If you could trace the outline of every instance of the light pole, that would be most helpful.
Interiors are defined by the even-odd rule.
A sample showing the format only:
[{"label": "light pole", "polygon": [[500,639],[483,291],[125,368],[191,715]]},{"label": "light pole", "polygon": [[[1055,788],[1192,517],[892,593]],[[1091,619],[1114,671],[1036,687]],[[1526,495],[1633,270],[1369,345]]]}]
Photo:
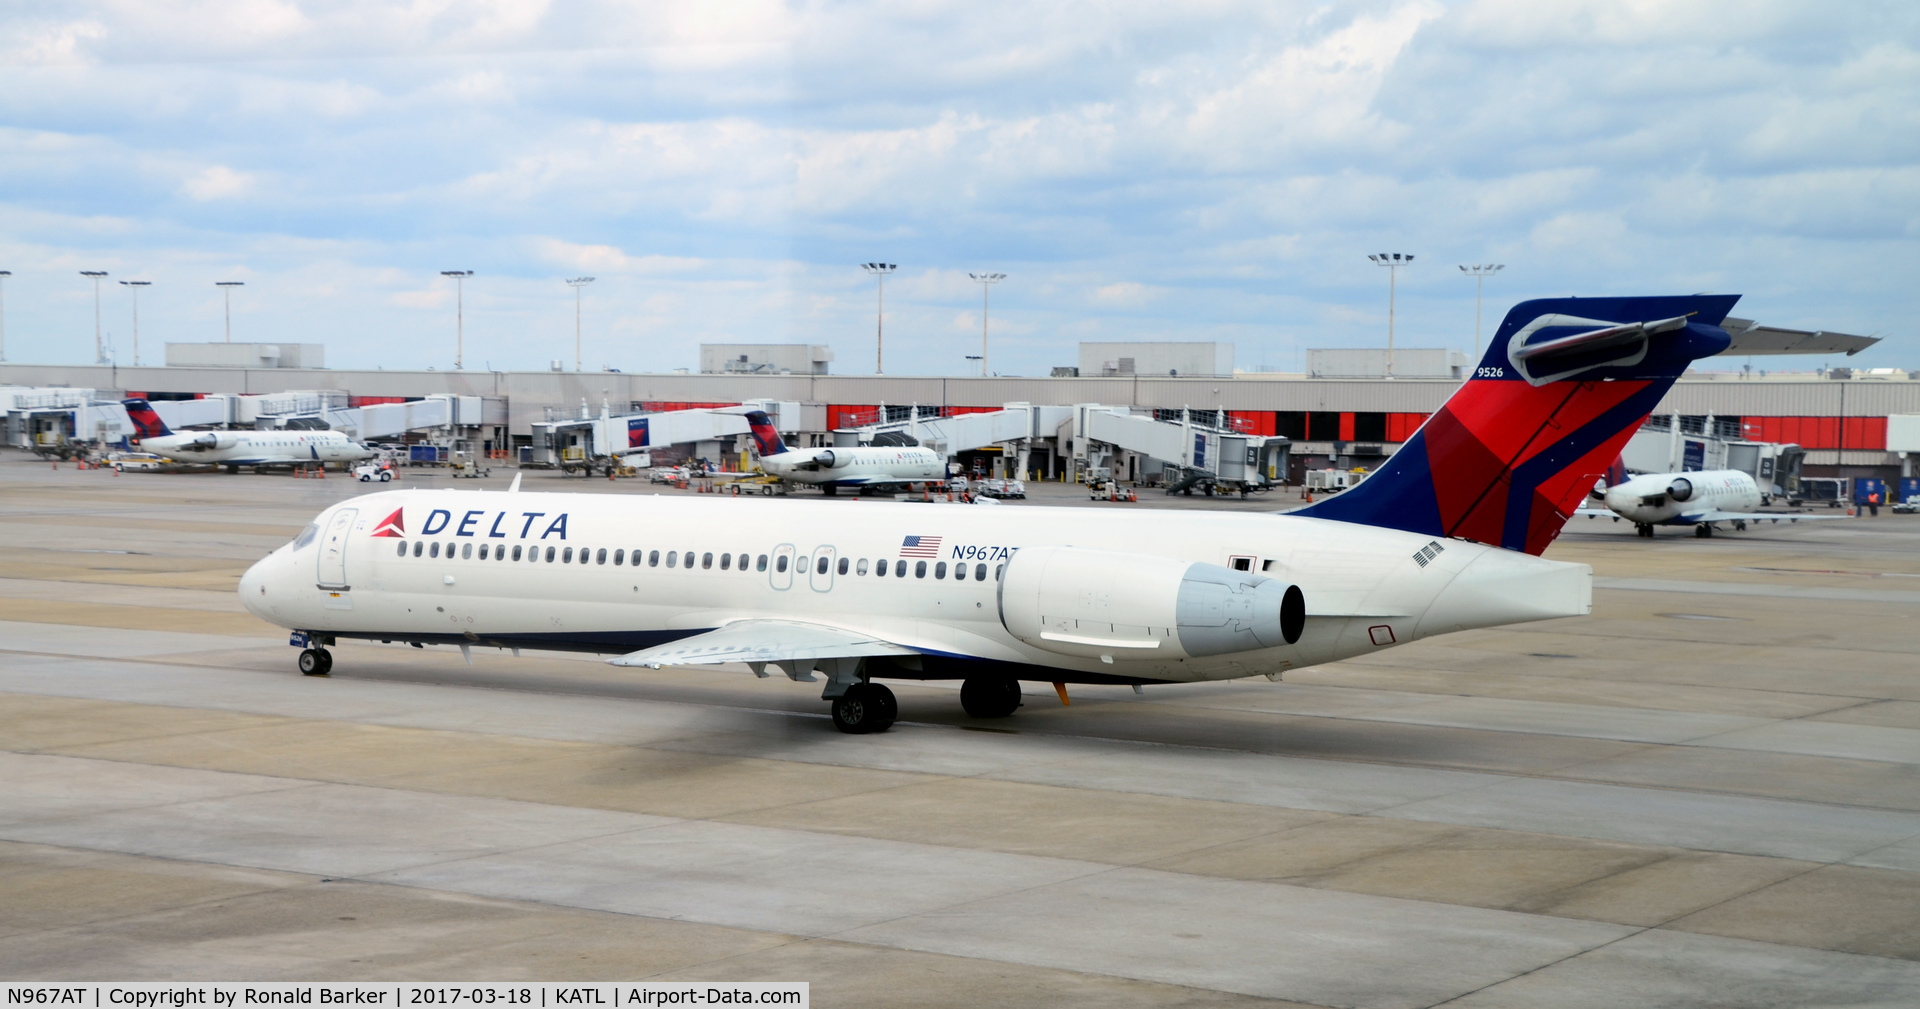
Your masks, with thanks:
[{"label": "light pole", "polygon": [[463,370],[464,329],[463,314],[463,284],[465,279],[473,275],[472,270],[442,270],[441,275],[455,278],[457,291],[456,312],[457,333],[456,356],[456,370]]},{"label": "light pole", "polygon": [[988,318],[989,300],[988,295],[991,285],[1005,279],[1006,275],[1002,273],[969,273],[970,278],[982,285],[983,301],[983,324],[981,364],[981,377],[986,377],[988,373]]},{"label": "light pole", "polygon": [[1459,267],[1464,273],[1476,279],[1476,316],[1473,367],[1477,367],[1480,355],[1481,317],[1481,303],[1484,279],[1504,269],[1504,264],[1478,264],[1471,266],[1463,265]]},{"label": "light pole", "polygon": [[231,344],[231,308],[230,297],[233,287],[244,286],[244,282],[234,281],[215,282],[214,284],[222,289],[224,305],[225,335],[225,342]]},{"label": "light pole", "polygon": [[582,370],[581,355],[581,299],[583,287],[595,281],[595,277],[579,277],[566,280],[566,283],[576,291],[576,373]]},{"label": "light pole", "polygon": [[132,332],[133,364],[136,368],[140,365],[138,338],[138,295],[141,288],[152,285],[150,281],[136,281],[120,280],[119,284],[129,287],[132,298]]},{"label": "light pole", "polygon": [[876,340],[876,374],[883,374],[883,330],[884,308],[884,277],[897,269],[897,264],[879,263],[866,263],[861,265],[864,270],[875,276],[878,282]]},{"label": "light pole", "polygon": [[4,280],[12,275],[10,271],[0,269],[0,363],[5,362],[5,326],[4,303]]},{"label": "light pole", "polygon": [[100,304],[100,281],[108,275],[106,271],[79,271],[80,275],[88,277],[93,281],[95,298],[96,336],[96,364],[106,364],[102,338]]},{"label": "light pole", "polygon": [[1390,378],[1394,372],[1394,349],[1395,297],[1398,268],[1410,264],[1415,256],[1396,253],[1369,254],[1370,260],[1389,269],[1390,278],[1389,328],[1386,366],[1387,374]]}]

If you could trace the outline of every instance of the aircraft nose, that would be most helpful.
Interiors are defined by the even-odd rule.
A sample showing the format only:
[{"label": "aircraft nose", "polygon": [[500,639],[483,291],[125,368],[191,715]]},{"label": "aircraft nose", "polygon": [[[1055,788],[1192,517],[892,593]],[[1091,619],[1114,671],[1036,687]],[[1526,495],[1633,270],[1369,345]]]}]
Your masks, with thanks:
[{"label": "aircraft nose", "polygon": [[240,579],[238,591],[244,606],[255,615],[264,618],[268,616],[267,601],[267,578],[265,569],[271,558],[256,562]]}]

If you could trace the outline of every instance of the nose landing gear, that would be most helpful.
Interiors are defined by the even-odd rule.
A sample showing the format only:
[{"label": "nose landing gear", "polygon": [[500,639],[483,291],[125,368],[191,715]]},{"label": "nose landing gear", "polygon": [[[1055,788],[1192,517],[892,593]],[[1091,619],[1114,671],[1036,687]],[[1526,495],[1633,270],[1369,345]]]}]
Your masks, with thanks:
[{"label": "nose landing gear", "polygon": [[332,665],[332,657],[330,652],[323,648],[309,647],[300,652],[297,663],[302,675],[313,676],[328,676]]}]

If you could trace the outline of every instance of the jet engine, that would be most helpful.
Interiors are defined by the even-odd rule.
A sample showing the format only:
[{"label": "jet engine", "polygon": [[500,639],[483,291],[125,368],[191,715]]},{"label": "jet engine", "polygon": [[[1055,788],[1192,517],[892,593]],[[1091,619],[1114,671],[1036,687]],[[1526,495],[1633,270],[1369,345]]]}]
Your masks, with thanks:
[{"label": "jet engine", "polygon": [[1693,496],[1694,488],[1691,481],[1683,477],[1674,480],[1668,487],[1667,494],[1674,502],[1686,502]]},{"label": "jet engine", "polygon": [[238,436],[232,433],[224,432],[210,432],[199,435],[183,447],[200,451],[231,448],[239,443]]},{"label": "jet engine", "polygon": [[845,456],[837,456],[832,449],[827,449],[815,454],[814,461],[818,467],[831,469],[845,464],[850,460]]},{"label": "jet engine", "polygon": [[999,588],[999,614],[1004,627],[1022,642],[1059,654],[1136,659],[1201,657],[1271,648],[1296,643],[1305,625],[1305,600],[1299,587],[1252,573],[1171,558],[1065,546],[1020,549],[1008,563]]}]

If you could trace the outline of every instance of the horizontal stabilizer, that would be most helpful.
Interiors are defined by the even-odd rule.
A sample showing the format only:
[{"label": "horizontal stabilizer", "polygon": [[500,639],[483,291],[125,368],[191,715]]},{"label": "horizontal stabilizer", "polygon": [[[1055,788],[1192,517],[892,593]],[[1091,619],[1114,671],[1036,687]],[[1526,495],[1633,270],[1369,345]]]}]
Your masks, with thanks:
[{"label": "horizontal stabilizer", "polygon": [[1721,356],[1808,354],[1829,354],[1840,353],[1851,356],[1879,342],[1881,338],[1823,331],[1802,331],[1762,325],[1751,320],[1728,318],[1721,325],[1731,336],[1732,342]]},{"label": "horizontal stabilizer", "polygon": [[822,624],[783,620],[749,619],[730,623],[711,631],[652,648],[644,649],[608,660],[611,665],[657,667],[668,665],[715,664],[732,662],[769,663],[887,655],[913,655],[919,652],[857,631]]}]

